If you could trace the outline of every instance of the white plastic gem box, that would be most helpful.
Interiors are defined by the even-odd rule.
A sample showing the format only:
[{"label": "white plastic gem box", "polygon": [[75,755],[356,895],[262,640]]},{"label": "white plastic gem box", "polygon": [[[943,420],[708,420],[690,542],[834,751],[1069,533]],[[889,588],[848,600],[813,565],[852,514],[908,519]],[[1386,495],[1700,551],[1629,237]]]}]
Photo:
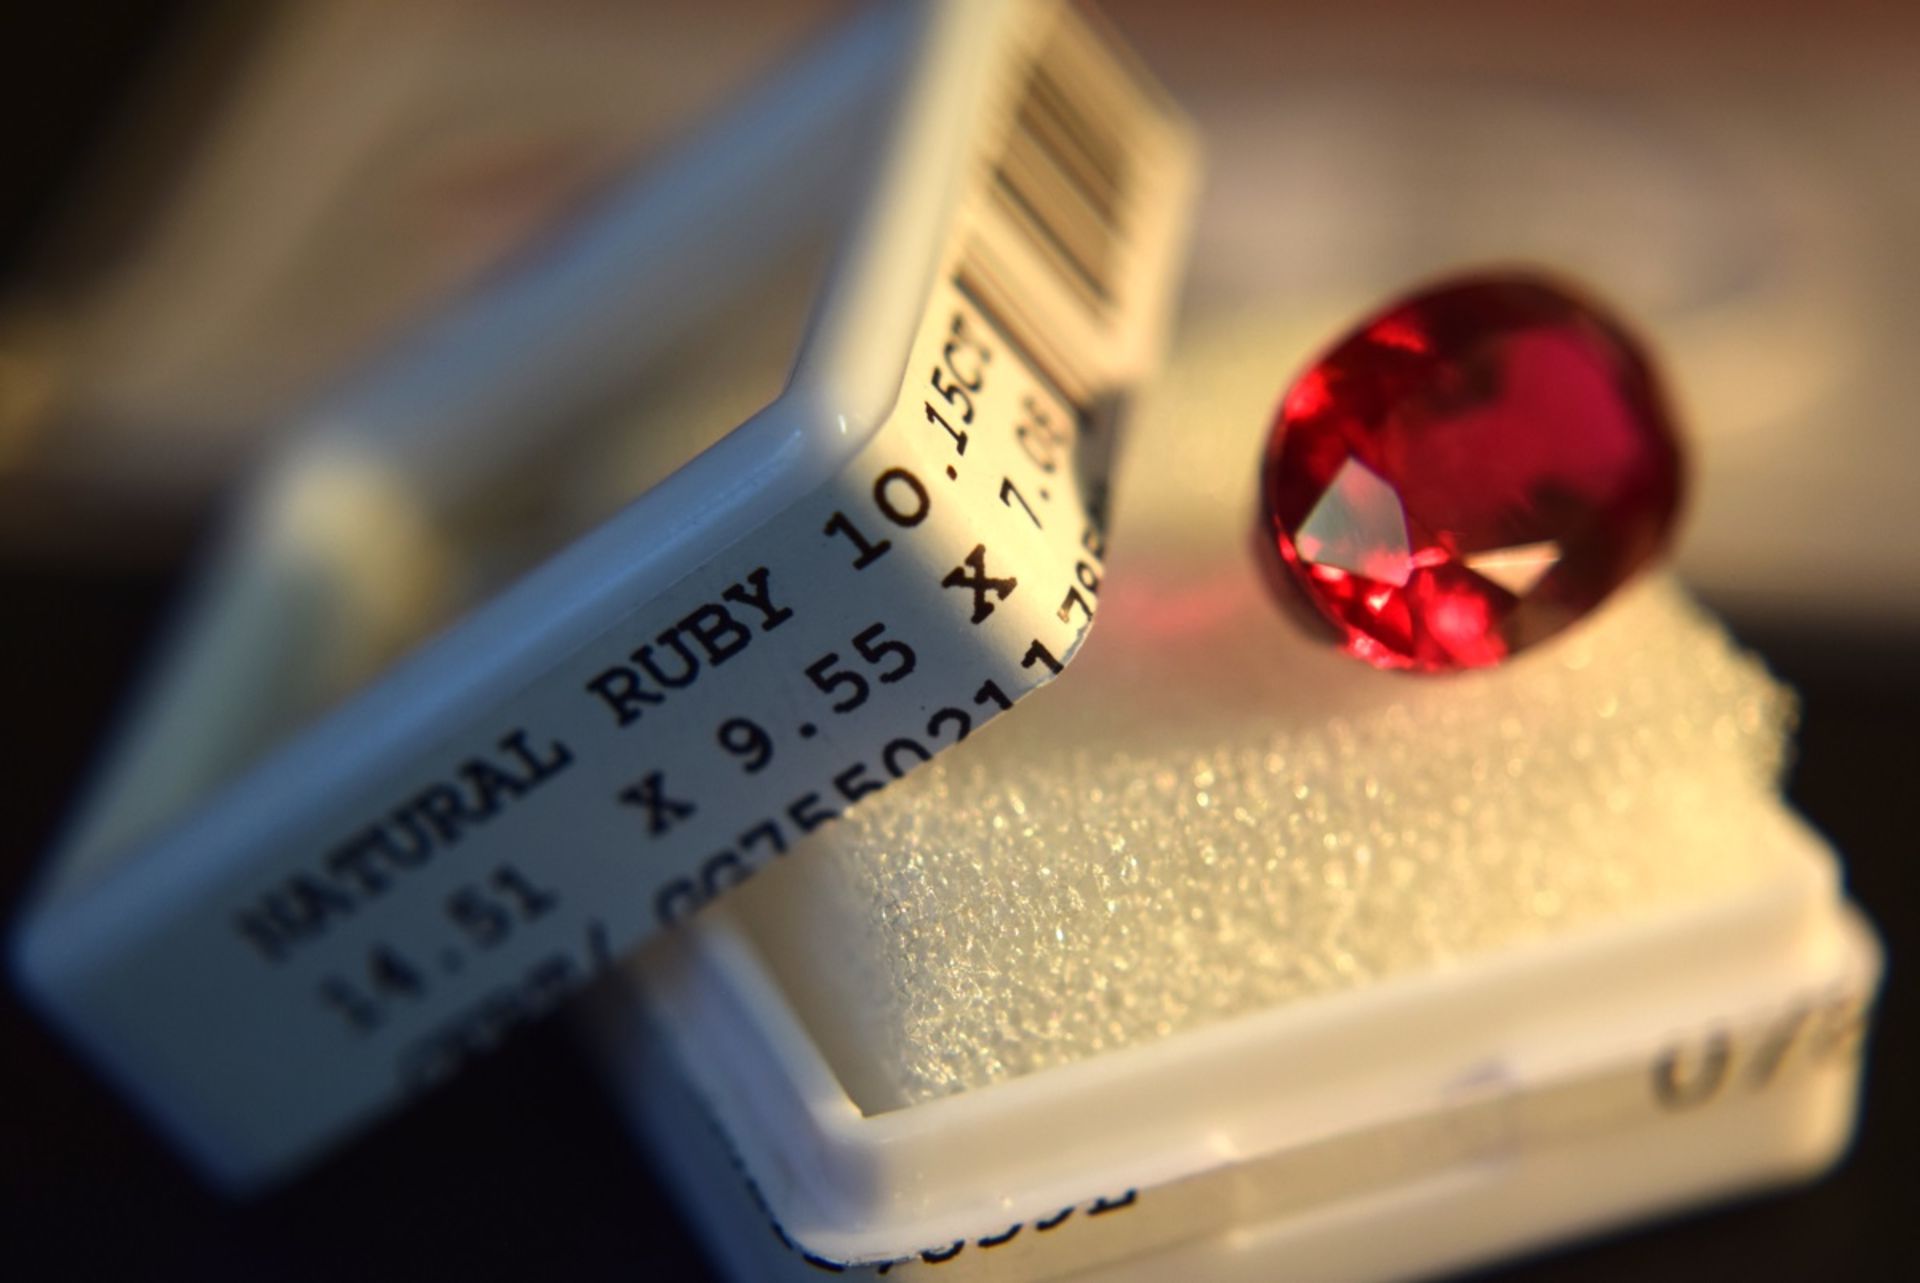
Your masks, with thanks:
[{"label": "white plastic gem box", "polygon": [[[1186,127],[1154,87],[1065,5],[951,0],[866,10],[657,167],[612,191],[518,270],[465,298],[309,414],[245,496],[27,915],[13,955],[24,989],[103,1072],[210,1177],[235,1190],[277,1181],[546,1013],[628,952],[1063,672],[1090,628],[1115,419],[1162,349],[1196,169]],[[753,305],[772,297],[775,317],[807,317],[768,387],[747,376],[773,329]],[[649,412],[624,422],[613,409],[638,379]],[[817,279],[806,269],[831,228],[837,249]]]},{"label": "white plastic gem box", "polygon": [[1271,330],[1246,319],[1196,326],[1128,443],[1098,629],[1068,676],[651,950],[597,1012],[611,1080],[716,1258],[737,1278],[804,1277],[824,1268],[998,1279],[1051,1277],[1366,1280],[1430,1275],[1744,1189],[1806,1177],[1834,1162],[1851,1133],[1862,1035],[1881,966],[1873,936],[1843,900],[1836,857],[1777,800],[1793,701],[1666,578],[1633,584],[1587,623],[1500,670],[1437,681],[1378,673],[1315,646],[1275,609],[1247,551],[1256,457],[1276,383]]}]

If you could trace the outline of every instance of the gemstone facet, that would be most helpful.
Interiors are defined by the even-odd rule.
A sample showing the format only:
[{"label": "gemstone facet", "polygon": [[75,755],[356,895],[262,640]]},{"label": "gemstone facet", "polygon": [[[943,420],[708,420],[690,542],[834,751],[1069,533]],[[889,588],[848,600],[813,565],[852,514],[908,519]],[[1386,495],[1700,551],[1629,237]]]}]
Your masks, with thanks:
[{"label": "gemstone facet", "polygon": [[1662,548],[1672,528],[1684,485],[1681,448],[1654,373],[1637,343],[1607,314],[1555,284],[1528,275],[1459,278],[1396,303],[1361,326],[1299,376],[1282,400],[1268,443],[1263,480],[1265,539],[1292,581],[1338,632],[1345,651],[1378,667],[1446,671],[1490,665],[1555,633],[1589,612]]}]

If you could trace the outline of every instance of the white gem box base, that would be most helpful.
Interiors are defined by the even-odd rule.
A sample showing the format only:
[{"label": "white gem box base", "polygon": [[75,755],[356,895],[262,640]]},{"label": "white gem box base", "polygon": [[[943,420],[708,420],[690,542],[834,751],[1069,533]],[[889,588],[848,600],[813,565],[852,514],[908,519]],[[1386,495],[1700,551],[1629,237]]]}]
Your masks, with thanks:
[{"label": "white gem box base", "polygon": [[1202,319],[1123,457],[1104,621],[1066,681],[872,804],[629,967],[594,1012],[611,1082],[716,1261],[734,1278],[808,1277],[828,1269],[983,1278],[1383,1279],[1428,1276],[1826,1168],[1851,1136],[1863,1033],[1882,965],[1872,934],[1845,903],[1837,857],[1777,801],[1790,699],[1668,582],[1639,584],[1563,639],[1496,672],[1440,682],[1379,674],[1311,647],[1267,602],[1244,546],[1257,434],[1275,387],[1271,347],[1209,332]]},{"label": "white gem box base", "polygon": [[[694,921],[632,968],[596,1011],[611,1080],[713,1255],[737,1279],[805,1277],[822,1268],[885,1267],[889,1276],[936,1268],[956,1278],[1167,1277],[1178,1268],[1206,1277],[1359,1280],[1423,1276],[1740,1190],[1806,1177],[1830,1164],[1851,1135],[1861,1038],[1881,964],[1872,936],[1844,904],[1832,852],[1781,808],[1767,805],[1742,828],[1744,875],[1705,895],[1519,941],[1485,953],[1299,999],[921,1101],[863,1107],[831,1061],[849,1056],[833,1028],[847,1013],[809,1008],[731,903]],[[898,1059],[903,1049],[870,1045],[868,1056]]]},{"label": "white gem box base", "polygon": [[[865,1116],[852,1104],[749,947],[716,914],[651,974],[653,1004],[607,1002],[602,1025],[621,1097],[682,1208],[720,1268],[736,1279],[810,1278],[824,1270],[963,1278],[1272,1279],[1351,1281],[1428,1277],[1701,1202],[1818,1175],[1841,1154],[1853,1127],[1862,1018],[1880,966],[1870,934],[1835,903],[1818,844],[1800,841],[1808,878],[1708,913],[1683,915],[1568,950],[1530,950],[1473,968],[1274,1012],[885,1115]],[[1568,1008],[1559,996],[1588,988],[1595,972],[1623,978],[1605,1012]],[[1710,975],[1686,976],[1684,957],[1721,953]]]}]

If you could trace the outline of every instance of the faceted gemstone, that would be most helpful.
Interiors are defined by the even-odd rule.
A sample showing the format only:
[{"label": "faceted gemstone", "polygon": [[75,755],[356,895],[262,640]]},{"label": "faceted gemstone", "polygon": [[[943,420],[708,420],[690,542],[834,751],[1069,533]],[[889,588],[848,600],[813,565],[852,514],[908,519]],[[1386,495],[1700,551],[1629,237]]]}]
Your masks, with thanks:
[{"label": "faceted gemstone", "polygon": [[1682,489],[1683,457],[1660,390],[1645,355],[1620,326],[1592,304],[1536,277],[1505,275],[1460,278],[1397,303],[1357,329],[1301,375],[1282,400],[1267,447],[1263,493],[1269,540],[1290,580],[1338,631],[1346,651],[1378,667],[1444,672],[1493,664],[1579,620],[1662,548],[1673,524]]}]

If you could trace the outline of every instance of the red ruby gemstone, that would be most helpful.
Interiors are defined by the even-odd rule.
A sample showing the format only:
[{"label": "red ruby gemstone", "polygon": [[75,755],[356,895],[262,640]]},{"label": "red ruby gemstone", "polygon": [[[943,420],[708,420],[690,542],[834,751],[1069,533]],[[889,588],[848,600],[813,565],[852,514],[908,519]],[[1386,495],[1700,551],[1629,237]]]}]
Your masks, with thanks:
[{"label": "red ruby gemstone", "polygon": [[1291,579],[1339,632],[1346,651],[1378,667],[1447,671],[1490,665],[1557,632],[1587,613],[1660,550],[1673,525],[1682,489],[1682,453],[1653,372],[1634,339],[1596,306],[1538,278],[1506,275],[1465,277],[1401,301],[1361,326],[1299,377],[1282,401],[1267,447],[1262,493],[1272,542]]}]

